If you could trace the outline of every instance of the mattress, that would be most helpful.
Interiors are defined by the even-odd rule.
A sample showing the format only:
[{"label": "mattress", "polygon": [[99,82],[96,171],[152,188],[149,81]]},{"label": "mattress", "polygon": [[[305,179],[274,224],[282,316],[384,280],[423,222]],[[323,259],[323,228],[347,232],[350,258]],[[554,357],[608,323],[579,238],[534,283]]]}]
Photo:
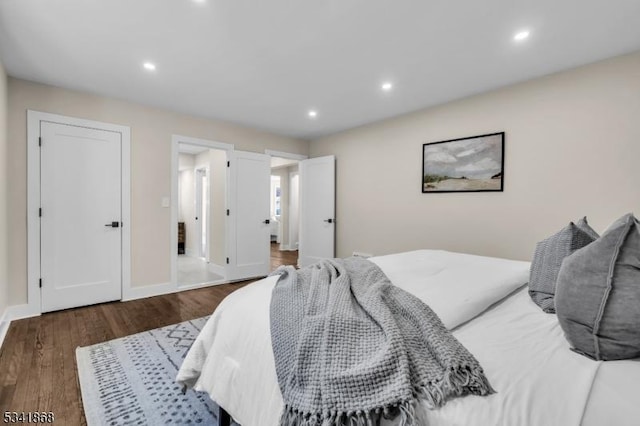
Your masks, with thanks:
[{"label": "mattress", "polygon": [[[439,251],[421,250],[411,252],[371,258],[389,277],[393,283],[417,296],[431,307],[460,341],[477,357],[497,393],[488,397],[469,396],[453,400],[439,410],[428,410],[421,406],[417,410],[421,424],[438,425],[539,425],[596,425],[612,408],[608,388],[617,388],[628,372],[638,373],[638,363],[629,362],[599,371],[601,364],[571,352],[554,315],[545,314],[530,300],[523,286],[528,280],[529,263]],[[179,372],[177,380],[197,390],[206,392],[243,426],[276,426],[283,404],[276,378],[269,328],[269,302],[277,277],[270,277],[236,291],[223,301],[198,337]],[[621,422],[630,419],[633,397],[623,391],[616,395],[617,407],[622,406]]]}]

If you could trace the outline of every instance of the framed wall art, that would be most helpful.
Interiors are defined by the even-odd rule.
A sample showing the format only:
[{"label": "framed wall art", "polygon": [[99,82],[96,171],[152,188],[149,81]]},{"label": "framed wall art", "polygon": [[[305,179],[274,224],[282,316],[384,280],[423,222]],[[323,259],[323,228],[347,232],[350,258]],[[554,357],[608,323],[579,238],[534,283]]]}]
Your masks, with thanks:
[{"label": "framed wall art", "polygon": [[423,144],[423,165],[421,186],[423,193],[473,192],[498,192],[503,191],[504,183],[504,154],[505,132],[489,134]]}]

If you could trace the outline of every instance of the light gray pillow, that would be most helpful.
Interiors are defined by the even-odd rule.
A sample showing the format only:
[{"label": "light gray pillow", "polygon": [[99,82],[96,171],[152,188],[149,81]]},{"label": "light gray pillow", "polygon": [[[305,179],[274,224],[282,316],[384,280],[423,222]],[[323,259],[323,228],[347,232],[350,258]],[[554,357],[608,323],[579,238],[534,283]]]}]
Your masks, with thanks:
[{"label": "light gray pillow", "polygon": [[589,244],[598,238],[598,234],[587,224],[586,217],[578,221],[578,226],[572,222],[567,226],[552,236],[538,243],[536,247],[530,271],[529,293],[533,301],[547,313],[555,313],[554,298],[557,278],[563,259],[577,250]]},{"label": "light gray pillow", "polygon": [[601,238],[565,259],[558,277],[556,297],[556,308],[559,321],[567,339],[575,351],[597,360],[614,360],[640,357],[640,222],[632,214],[628,214],[613,224]]}]

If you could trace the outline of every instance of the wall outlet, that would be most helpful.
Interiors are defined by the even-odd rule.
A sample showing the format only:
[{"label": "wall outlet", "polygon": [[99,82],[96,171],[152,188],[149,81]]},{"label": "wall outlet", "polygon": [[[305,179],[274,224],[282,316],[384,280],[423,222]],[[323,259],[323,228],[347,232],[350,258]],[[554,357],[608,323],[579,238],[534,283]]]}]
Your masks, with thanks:
[{"label": "wall outlet", "polygon": [[373,254],[363,252],[355,251],[354,251],[352,255],[352,256],[357,257],[368,258],[373,256]]},{"label": "wall outlet", "polygon": [[163,197],[161,200],[161,206],[165,208],[171,207],[170,206],[170,197]]}]

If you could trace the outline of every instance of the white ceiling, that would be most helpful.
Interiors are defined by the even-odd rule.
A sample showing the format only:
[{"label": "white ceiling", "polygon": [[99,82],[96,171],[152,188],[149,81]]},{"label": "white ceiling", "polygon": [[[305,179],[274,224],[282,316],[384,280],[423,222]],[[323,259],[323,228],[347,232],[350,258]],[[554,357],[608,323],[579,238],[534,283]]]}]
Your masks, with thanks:
[{"label": "white ceiling", "polygon": [[[455,0],[333,0],[305,1],[281,0],[205,0],[203,4],[189,0],[1,0],[0,5],[0,57],[11,76],[124,99],[199,116],[219,118],[288,135],[310,139],[564,69],[640,49],[640,0]],[[531,37],[523,43],[513,42],[513,34],[524,28],[530,29]],[[396,86],[389,94],[381,92],[380,83],[389,80]],[[144,61],[153,61],[158,68],[153,74],[141,68]],[[318,117],[313,121],[306,116],[309,109],[317,109]]]}]

